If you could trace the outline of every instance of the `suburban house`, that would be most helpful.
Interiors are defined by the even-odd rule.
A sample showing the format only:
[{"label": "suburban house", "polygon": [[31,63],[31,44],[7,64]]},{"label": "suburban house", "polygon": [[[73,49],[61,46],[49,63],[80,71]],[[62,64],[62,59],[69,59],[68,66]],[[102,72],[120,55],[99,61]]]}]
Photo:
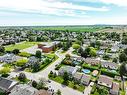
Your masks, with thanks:
[{"label": "suburban house", "polygon": [[90,82],[91,76],[86,74],[83,74],[81,79],[81,83],[87,86],[88,86]]},{"label": "suburban house", "polygon": [[110,90],[111,95],[119,95],[119,83],[113,82],[112,87]]},{"label": "suburban house", "polygon": [[0,62],[11,63],[15,62],[20,59],[22,59],[22,57],[12,54],[6,54],[2,56],[0,56]]},{"label": "suburban house", "polygon": [[8,95],[35,95],[35,94],[38,90],[30,86],[25,84],[26,85],[23,84],[19,84],[21,85],[17,85],[12,89],[10,94]]},{"label": "suburban house", "polygon": [[97,53],[97,55],[104,55],[105,51],[103,50],[98,50]]},{"label": "suburban house", "polygon": [[116,45],[115,45],[111,47],[111,52],[114,53],[118,52],[119,51],[119,47]]},{"label": "suburban house", "polygon": [[94,65],[100,64],[100,60],[92,58],[87,58],[85,59],[84,57],[84,62],[89,64]]},{"label": "suburban house", "polygon": [[80,81],[82,77],[83,74],[78,72],[76,72],[73,76],[74,80],[76,81]]},{"label": "suburban house", "polygon": [[29,59],[27,63],[26,62],[26,66],[30,66],[36,63],[39,63],[39,59],[34,56],[30,56],[32,57],[29,57]]},{"label": "suburban house", "polygon": [[54,48],[55,48],[61,43],[59,41],[55,41],[51,43],[45,43],[43,42],[42,44],[38,44],[38,48],[42,49],[43,52],[48,53],[54,50]]},{"label": "suburban house", "polygon": [[112,86],[112,82],[114,80],[110,77],[104,75],[100,75],[98,80],[98,84],[101,85],[105,86],[109,88],[113,87]]},{"label": "suburban house", "polygon": [[74,80],[79,82],[87,86],[88,86],[91,78],[91,76],[89,75],[77,72],[73,75]]},{"label": "suburban house", "polygon": [[0,77],[0,90],[4,91],[6,93],[10,93],[10,92],[18,83],[18,82],[4,78]]},{"label": "suburban house", "polygon": [[110,62],[101,62],[101,66],[104,68],[106,68],[116,70],[118,69],[118,64]]},{"label": "suburban house", "polygon": [[71,75],[74,75],[78,69],[78,68],[70,66],[64,66],[60,68],[58,72],[58,75],[62,75],[66,72]]}]

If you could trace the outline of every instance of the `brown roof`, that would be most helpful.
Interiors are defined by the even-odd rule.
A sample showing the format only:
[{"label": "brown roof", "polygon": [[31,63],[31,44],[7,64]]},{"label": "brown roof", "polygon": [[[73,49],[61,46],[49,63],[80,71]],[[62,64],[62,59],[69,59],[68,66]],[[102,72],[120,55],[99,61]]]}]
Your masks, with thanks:
[{"label": "brown roof", "polygon": [[97,80],[108,85],[112,85],[112,81],[113,79],[109,77],[104,75],[100,75],[99,79]]},{"label": "brown roof", "polygon": [[35,95],[52,95],[52,94],[45,90],[40,90],[36,92]]},{"label": "brown roof", "polygon": [[78,72],[77,71],[74,75],[74,78],[78,80],[80,80],[83,74]]},{"label": "brown roof", "polygon": [[81,81],[89,82],[91,78],[91,76],[89,75],[83,74],[82,77]]},{"label": "brown roof", "polygon": [[101,63],[99,62],[101,61],[93,58],[87,58],[83,60],[86,61],[84,62],[94,65]]}]

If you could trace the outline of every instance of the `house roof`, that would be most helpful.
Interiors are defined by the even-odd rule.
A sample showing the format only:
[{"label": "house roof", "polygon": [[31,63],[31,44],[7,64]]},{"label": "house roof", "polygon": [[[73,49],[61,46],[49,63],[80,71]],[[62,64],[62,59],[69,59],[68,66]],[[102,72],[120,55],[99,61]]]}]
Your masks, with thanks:
[{"label": "house roof", "polygon": [[25,84],[26,85],[21,84],[19,85],[18,85],[14,87],[9,95],[34,95],[38,90],[30,86]]},{"label": "house roof", "polygon": [[82,83],[84,81],[88,83],[90,81],[91,77],[90,75],[84,74],[83,74],[81,79]]},{"label": "house roof", "polygon": [[101,63],[99,62],[101,61],[93,58],[87,58],[83,60],[86,61],[84,62],[94,65]]},{"label": "house roof", "polygon": [[102,67],[106,67],[113,68],[118,68],[118,64],[110,62],[101,62]]},{"label": "house roof", "polygon": [[60,68],[59,71],[59,72],[63,73],[66,72],[70,74],[72,74],[72,73],[77,71],[77,68],[76,67],[68,66],[64,66]]},{"label": "house roof", "polygon": [[0,77],[0,88],[3,90],[7,91],[12,87],[18,83],[18,82],[4,78]]},{"label": "house roof", "polygon": [[83,74],[78,72],[76,72],[73,77],[78,80],[80,80],[81,79]]},{"label": "house roof", "polygon": [[107,85],[112,85],[112,81],[113,79],[109,77],[104,75],[100,75],[98,81],[106,84]]},{"label": "house roof", "polygon": [[10,63],[18,60],[19,59],[23,58],[22,57],[14,55],[15,54],[6,54],[2,56],[0,56],[0,61]]}]

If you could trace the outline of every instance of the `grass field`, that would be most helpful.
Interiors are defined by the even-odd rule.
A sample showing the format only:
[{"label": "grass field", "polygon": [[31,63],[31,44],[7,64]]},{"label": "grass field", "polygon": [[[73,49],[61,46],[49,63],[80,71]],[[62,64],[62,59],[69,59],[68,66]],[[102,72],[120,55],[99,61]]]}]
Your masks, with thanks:
[{"label": "grass field", "polygon": [[79,26],[55,26],[53,27],[35,27],[32,29],[39,30],[59,30],[66,31],[67,30],[71,32],[95,32],[103,29],[103,27],[93,27]]},{"label": "grass field", "polygon": [[19,43],[14,45],[9,45],[5,46],[5,50],[7,51],[11,51],[15,49],[17,49],[21,50],[27,48],[28,48],[35,45],[39,43],[40,42],[21,42],[23,43]]}]

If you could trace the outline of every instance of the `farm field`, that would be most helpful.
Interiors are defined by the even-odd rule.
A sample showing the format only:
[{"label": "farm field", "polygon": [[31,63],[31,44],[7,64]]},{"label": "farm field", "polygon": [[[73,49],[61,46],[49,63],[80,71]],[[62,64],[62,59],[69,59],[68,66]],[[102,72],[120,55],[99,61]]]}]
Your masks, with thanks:
[{"label": "farm field", "polygon": [[5,46],[5,50],[7,51],[11,51],[15,49],[17,49],[21,50],[27,48],[28,48],[35,45],[39,43],[40,42],[24,42],[16,44],[12,45],[9,45]]},{"label": "farm field", "polygon": [[104,27],[98,27],[100,26],[96,27],[98,26],[94,27],[96,26],[91,27],[87,26],[89,27],[85,26],[50,26],[48,27],[35,27],[32,29],[37,30],[53,30],[64,31],[68,30],[70,32],[94,32],[104,29]]}]

